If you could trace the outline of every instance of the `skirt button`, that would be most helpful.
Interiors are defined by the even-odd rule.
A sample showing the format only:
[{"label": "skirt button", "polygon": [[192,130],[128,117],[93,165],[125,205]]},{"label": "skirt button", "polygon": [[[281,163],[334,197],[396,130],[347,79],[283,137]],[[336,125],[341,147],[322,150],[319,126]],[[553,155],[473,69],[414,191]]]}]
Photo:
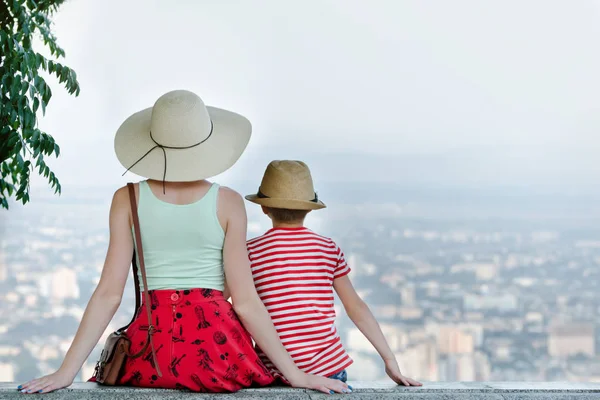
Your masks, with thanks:
[{"label": "skirt button", "polygon": [[174,292],[171,296],[171,300],[173,301],[177,301],[179,299],[179,295],[175,293]]}]

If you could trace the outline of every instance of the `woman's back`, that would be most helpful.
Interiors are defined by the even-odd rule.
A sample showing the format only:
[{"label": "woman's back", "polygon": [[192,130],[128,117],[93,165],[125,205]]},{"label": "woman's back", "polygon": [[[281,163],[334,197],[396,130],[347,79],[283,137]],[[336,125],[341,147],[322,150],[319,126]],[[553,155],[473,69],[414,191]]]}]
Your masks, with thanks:
[{"label": "woman's back", "polygon": [[[206,288],[224,291],[223,259],[222,253],[225,234],[217,216],[217,206],[219,187],[217,183],[199,182],[184,189],[170,188],[166,191],[171,199],[160,200],[154,192],[147,180],[139,183],[139,203],[138,207],[141,234],[144,247],[144,254],[149,290],[170,289]],[[186,204],[175,204],[186,201],[190,202]]]},{"label": "woman's back", "polygon": [[[59,370],[18,387],[24,392],[48,392],[69,386],[114,315],[121,301],[135,248],[133,222],[139,216],[145,264],[149,282],[132,322],[109,337],[94,377],[98,382],[158,388],[184,389],[202,392],[236,391],[244,387],[270,385],[275,380],[254,351],[251,338],[223,293],[224,272],[231,288],[232,300],[256,336],[256,341],[294,386],[318,389],[328,394],[331,388],[341,393],[347,386],[335,381],[301,373],[287,354],[253,285],[246,248],[246,215],[242,197],[234,191],[205,181],[229,169],[241,156],[251,136],[251,124],[245,117],[230,111],[206,106],[200,97],[190,91],[178,90],[164,94],[150,107],[134,113],[121,124],[115,136],[115,154],[126,169],[150,180],[139,185],[121,188],[114,194],[109,219],[110,237],[106,259],[98,285],[84,313],[81,324]],[[113,373],[108,380],[104,373],[107,367]]]}]

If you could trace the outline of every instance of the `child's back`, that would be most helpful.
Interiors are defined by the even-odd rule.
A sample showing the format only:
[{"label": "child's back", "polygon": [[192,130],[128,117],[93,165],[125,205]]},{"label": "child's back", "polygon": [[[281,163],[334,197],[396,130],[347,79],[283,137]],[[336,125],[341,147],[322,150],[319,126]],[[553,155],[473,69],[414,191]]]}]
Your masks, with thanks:
[{"label": "child's back", "polygon": [[[422,384],[402,375],[396,359],[371,311],[357,293],[347,275],[350,270],[339,247],[330,239],[319,235],[304,227],[304,219],[309,212],[327,207],[316,195],[308,166],[303,161],[272,161],[268,166],[257,193],[246,196],[247,200],[260,205],[264,213],[272,220],[273,228],[260,237],[250,240],[247,244],[255,286],[260,297],[267,309],[283,344],[299,368],[304,371],[345,381],[347,377],[345,369],[353,362],[343,348],[334,324],[335,318],[333,291],[337,293],[349,317],[373,345],[384,361],[387,375],[397,383],[409,386]],[[261,358],[268,367],[277,372],[262,350],[256,349]]]},{"label": "child's back", "polygon": [[[248,249],[254,281],[259,295],[269,312],[283,344],[300,369],[307,372],[324,376],[331,376],[347,368],[352,361],[343,348],[341,341],[334,324],[336,316],[334,308],[333,281],[337,278],[347,275],[350,270],[339,247],[330,239],[319,235],[304,227],[292,228],[277,227],[270,230],[263,235],[248,242]],[[268,367],[275,370],[275,368],[262,351],[257,352]]]}]

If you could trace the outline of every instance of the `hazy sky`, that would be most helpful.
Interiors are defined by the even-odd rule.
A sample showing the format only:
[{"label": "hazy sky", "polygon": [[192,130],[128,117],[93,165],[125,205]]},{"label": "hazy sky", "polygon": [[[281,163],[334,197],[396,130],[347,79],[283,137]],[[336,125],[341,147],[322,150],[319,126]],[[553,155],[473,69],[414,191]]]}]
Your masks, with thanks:
[{"label": "hazy sky", "polygon": [[[244,159],[264,164],[271,159],[334,153],[370,153],[391,155],[386,160],[397,160],[406,174],[418,179],[419,167],[407,171],[403,163],[418,159],[430,175],[444,168],[456,168],[448,180],[477,177],[476,181],[534,183],[538,181],[593,183],[600,177],[600,167],[596,155],[600,149],[600,0],[505,0],[501,1],[339,0],[230,0],[194,1],[70,0],[55,17],[55,32],[67,54],[66,63],[77,71],[82,90],[79,98],[72,98],[57,88],[42,126],[62,145],[62,157],[52,164],[66,185],[85,180],[100,184],[113,184],[126,180],[113,152],[113,134],[128,115],[151,104],[164,92],[182,87],[196,92],[209,104],[234,110],[248,116],[254,125],[254,135]],[[387,172],[370,163],[368,174],[386,176]],[[244,173],[234,168],[232,174]]]}]

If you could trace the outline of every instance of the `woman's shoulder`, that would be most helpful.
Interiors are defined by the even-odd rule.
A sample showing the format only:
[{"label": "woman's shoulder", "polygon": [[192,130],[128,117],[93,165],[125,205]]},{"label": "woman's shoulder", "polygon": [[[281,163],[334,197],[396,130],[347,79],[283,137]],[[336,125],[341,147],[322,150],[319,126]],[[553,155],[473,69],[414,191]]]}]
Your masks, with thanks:
[{"label": "woman's shoulder", "polygon": [[245,207],[243,198],[237,191],[225,186],[221,186],[219,189],[218,204],[217,206],[218,214],[222,223],[226,224],[226,222],[232,218],[234,219],[238,219],[245,216]]},{"label": "woman's shoulder", "polygon": [[219,186],[219,197],[220,201],[221,199],[225,202],[233,204],[236,203],[243,202],[242,196],[236,191],[226,186]]},{"label": "woman's shoulder", "polygon": [[[129,189],[127,185],[126,185],[117,189],[114,193],[112,201],[112,208],[123,209],[130,209],[130,196]],[[135,197],[139,197],[139,184],[134,184]]]},{"label": "woman's shoulder", "polygon": [[245,225],[246,218],[245,209],[242,196],[236,191],[228,187],[220,186],[219,189],[219,194],[217,204],[217,216],[224,232],[227,232],[231,221],[240,221]]},{"label": "woman's shoulder", "polygon": [[113,204],[117,203],[118,204],[122,203],[129,202],[129,190],[127,186],[124,186],[119,188],[114,192],[113,199]]}]

